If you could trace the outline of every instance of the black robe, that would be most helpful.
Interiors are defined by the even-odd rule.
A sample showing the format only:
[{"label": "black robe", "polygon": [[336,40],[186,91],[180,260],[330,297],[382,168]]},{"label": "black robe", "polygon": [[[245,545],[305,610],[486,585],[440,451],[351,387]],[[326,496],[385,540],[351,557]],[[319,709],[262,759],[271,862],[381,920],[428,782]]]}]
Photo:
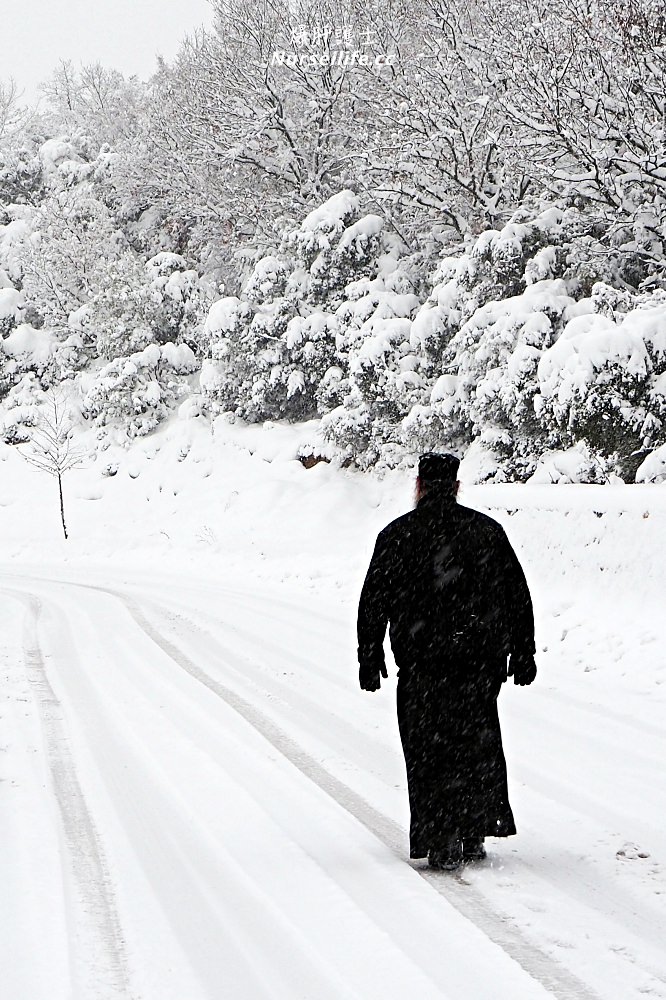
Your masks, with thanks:
[{"label": "black robe", "polygon": [[443,847],[452,833],[464,836],[508,836],[516,832],[508,797],[506,769],[497,710],[497,697],[507,674],[507,655],[534,653],[534,626],[531,600],[524,573],[502,527],[490,517],[458,504],[448,491],[430,490],[413,510],[392,522],[379,535],[361,594],[358,616],[358,652],[361,669],[378,671],[384,662],[383,643],[387,625],[398,670],[398,720],[406,764],[411,814],[410,857],[419,858]]}]

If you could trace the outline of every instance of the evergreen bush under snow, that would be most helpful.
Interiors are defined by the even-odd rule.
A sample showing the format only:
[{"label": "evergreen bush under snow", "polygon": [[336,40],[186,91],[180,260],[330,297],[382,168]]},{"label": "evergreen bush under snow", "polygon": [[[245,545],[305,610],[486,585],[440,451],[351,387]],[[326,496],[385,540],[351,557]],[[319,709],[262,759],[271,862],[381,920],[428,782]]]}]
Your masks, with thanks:
[{"label": "evergreen bush under snow", "polygon": [[[287,234],[280,253],[258,261],[240,296],[222,299],[211,308],[207,323],[207,355],[202,374],[202,390],[212,406],[249,420],[322,416],[318,447],[324,454],[365,467],[411,461],[415,453],[430,448],[464,449],[473,444],[486,455],[479,467],[489,479],[524,479],[534,474],[543,455],[566,454],[578,446],[578,462],[563,462],[573,478],[602,481],[613,473],[631,479],[647,454],[664,443],[666,300],[660,293],[619,292],[602,279],[610,277],[601,265],[594,283],[580,238],[581,221],[578,211],[549,209],[532,220],[518,219],[497,230],[486,230],[463,251],[441,260],[425,281],[416,262],[376,216],[361,216],[359,202],[346,191],[306,218],[302,227]],[[316,265],[325,259],[330,282],[324,297]]]}]

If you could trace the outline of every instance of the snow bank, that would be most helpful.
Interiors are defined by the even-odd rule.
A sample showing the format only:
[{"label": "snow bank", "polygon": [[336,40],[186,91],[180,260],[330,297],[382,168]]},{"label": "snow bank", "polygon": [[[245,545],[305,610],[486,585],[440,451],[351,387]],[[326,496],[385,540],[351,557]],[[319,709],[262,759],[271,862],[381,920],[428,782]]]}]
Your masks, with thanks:
[{"label": "snow bank", "polygon": [[[223,416],[214,422],[214,435],[195,420],[166,426],[128,448],[109,446],[88,469],[71,473],[66,487],[69,494],[102,493],[94,512],[73,500],[72,545],[64,551],[115,554],[122,561],[129,552],[154,545],[163,529],[170,535],[170,546],[179,558],[197,559],[201,526],[208,525],[217,537],[216,551],[230,558],[260,549],[273,572],[300,570],[318,575],[360,574],[377,530],[412,504],[414,473],[397,471],[389,473],[382,479],[322,464],[305,471],[297,456],[316,432],[317,421],[298,425],[281,424],[251,425]],[[498,515],[546,581],[570,572],[573,558],[587,585],[644,590],[647,577],[656,591],[666,588],[666,568],[662,556],[666,540],[666,519],[661,489],[650,486],[613,487],[522,485],[473,486],[482,457],[469,448],[461,466],[462,500]],[[32,551],[36,556],[57,540],[57,522],[39,473],[23,465],[15,450],[0,445],[4,540],[7,554]],[[150,472],[136,481],[127,471],[137,461]],[[552,458],[565,475],[575,456]],[[111,460],[117,465],[117,474],[109,478],[101,474]]]}]

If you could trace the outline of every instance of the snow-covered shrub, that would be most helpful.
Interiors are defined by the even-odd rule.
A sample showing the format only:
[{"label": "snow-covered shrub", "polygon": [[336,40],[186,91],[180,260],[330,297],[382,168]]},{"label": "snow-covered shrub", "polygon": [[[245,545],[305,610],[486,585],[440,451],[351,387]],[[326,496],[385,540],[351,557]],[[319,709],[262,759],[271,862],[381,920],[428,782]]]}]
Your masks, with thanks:
[{"label": "snow-covered shrub", "polygon": [[661,484],[666,482],[666,444],[663,444],[650,453],[643,461],[636,472],[635,479],[636,483],[648,483]]},{"label": "snow-covered shrub", "polygon": [[414,405],[401,423],[401,439],[406,449],[413,454],[429,451],[445,451],[462,454],[472,439],[470,431],[459,419],[456,405],[459,381],[457,376],[450,374],[440,376],[431,390],[429,402],[424,405]]},{"label": "snow-covered shrub", "polygon": [[524,212],[520,212],[500,230],[488,229],[479,235],[465,254],[442,263],[438,284],[444,284],[444,288],[434,293],[445,300],[440,305],[449,310],[457,307],[461,323],[467,320],[485,303],[519,295],[534,282],[562,277],[566,266],[567,257],[566,248],[579,221],[579,215],[573,210],[566,212],[551,207],[530,220]]},{"label": "snow-covered shrub", "polygon": [[298,228],[286,234],[282,248],[292,254],[300,266],[286,283],[285,296],[304,295],[313,306],[320,306],[325,303],[327,308],[334,309],[343,299],[346,286],[364,274],[373,274],[376,268],[376,259],[381,246],[384,223],[380,217],[372,214],[362,216],[359,198],[350,191],[344,190],[330,198],[306,217]]},{"label": "snow-covered shrub", "polygon": [[23,240],[20,250],[20,264],[24,294],[42,324],[57,329],[66,328],[69,314],[92,300],[107,285],[109,264],[122,253],[126,242],[107,209],[85,184],[71,189],[51,191],[30,218],[30,230]]},{"label": "snow-covered shrub", "polygon": [[325,312],[313,311],[307,317],[295,316],[290,319],[271,359],[269,354],[266,359],[271,361],[271,372],[264,396],[267,403],[273,402],[274,414],[291,419],[306,419],[321,411],[320,386],[325,385],[326,398],[330,401],[337,359],[336,344],[339,333],[339,322],[335,316]]},{"label": "snow-covered shrub", "polygon": [[236,411],[241,400],[251,395],[254,371],[256,364],[248,332],[253,313],[251,306],[234,296],[226,296],[213,303],[206,318],[201,339],[203,358],[200,377],[200,386],[203,397],[215,411]]},{"label": "snow-covered shrub", "polygon": [[236,299],[225,299],[216,304],[218,312],[211,311],[207,328],[210,335],[211,317],[219,317],[222,304],[227,304],[230,311],[228,325],[211,349],[212,359],[204,361],[202,372],[202,391],[218,408],[231,410],[249,421],[283,418],[304,420],[317,413],[317,393],[319,386],[336,361],[335,344],[338,327],[334,315],[315,311],[305,317],[293,316],[291,307],[285,299],[279,299],[257,308],[252,315],[246,304]]},{"label": "snow-covered shrub", "polygon": [[508,462],[506,474],[522,478],[530,471],[536,450],[548,445],[548,429],[539,421],[534,402],[540,388],[537,372],[543,353],[556,342],[564,326],[568,311],[575,304],[561,278],[530,283],[522,294],[486,304],[476,311],[451,340],[448,347],[449,366],[457,377],[452,413],[462,426],[467,426],[471,438],[478,436],[485,428],[492,427],[504,433],[502,440],[512,444],[504,456]]},{"label": "snow-covered shrub", "polygon": [[584,442],[580,442],[574,446],[565,450],[546,451],[538,460],[534,472],[528,481],[534,484],[562,484],[606,482],[608,477],[605,465],[594,456]]},{"label": "snow-covered shrub", "polygon": [[489,230],[481,234],[463,253],[446,257],[435,268],[428,297],[416,313],[411,328],[411,345],[429,392],[424,400],[414,401],[413,410],[402,419],[402,441],[410,451],[442,447],[460,451],[485,429],[490,430],[493,469],[504,463],[502,476],[523,478],[531,471],[535,455],[545,444],[543,430],[534,413],[533,400],[538,388],[536,370],[541,352],[556,339],[563,326],[566,312],[575,302],[568,284],[560,278],[567,265],[566,247],[578,214],[552,209],[527,222],[522,215],[499,230]]},{"label": "snow-covered shrub", "polygon": [[513,481],[516,477],[513,468],[513,438],[507,431],[487,426],[478,434],[464,452],[464,463],[461,467],[461,476],[466,483],[503,482]]},{"label": "snow-covered shrub", "polygon": [[[230,410],[251,421],[276,418],[303,419],[337,406],[350,388],[346,379],[351,344],[369,313],[358,320],[346,306],[349,299],[364,295],[354,288],[375,281],[382,255],[387,248],[378,216],[359,216],[359,200],[350,190],[341,192],[307,215],[299,227],[285,232],[278,255],[272,254],[259,260],[245,283],[241,298],[227,297],[212,306],[204,335],[203,391],[217,407]],[[379,300],[368,299],[370,311],[377,310]],[[389,310],[383,319],[392,318]]]},{"label": "snow-covered shrub", "polygon": [[413,350],[411,336],[412,318],[420,304],[419,298],[410,289],[409,279],[393,257],[385,257],[376,278],[364,278],[349,284],[346,289],[346,300],[335,310],[341,331],[337,343],[339,364],[323,381],[320,392],[322,403],[342,397],[342,402],[321,426],[325,441],[334,444],[361,465],[373,465],[390,450],[397,456],[400,451],[400,422],[416,404],[426,402],[428,391],[423,371],[423,359]]},{"label": "snow-covered shrub", "polygon": [[142,351],[125,358],[119,358],[103,367],[96,375],[84,397],[82,411],[84,416],[100,425],[115,424],[130,437],[142,436],[153,430],[168,414],[187,389],[186,377],[197,370],[199,364],[189,346],[168,343],[164,345],[151,344]]},{"label": "snow-covered shrub", "polygon": [[56,347],[56,338],[50,330],[37,329],[26,323],[22,323],[15,327],[8,336],[0,340],[0,359],[5,374],[13,381],[20,379],[23,374],[29,372],[42,376],[48,368],[52,360]]},{"label": "snow-covered shrub", "polygon": [[37,156],[42,166],[42,174],[52,188],[57,189],[72,187],[87,179],[91,174],[93,169],[91,164],[85,161],[75,144],[71,141],[62,137],[51,137],[41,144],[37,152]]},{"label": "snow-covered shrub", "polygon": [[284,296],[288,278],[294,265],[291,259],[268,254],[256,262],[252,272],[243,287],[244,296],[248,301],[258,303],[279,298]]},{"label": "snow-covered shrub", "polygon": [[640,460],[631,462],[631,457],[660,446],[666,435],[666,304],[651,308],[634,308],[616,321],[600,313],[579,316],[570,320],[558,341],[545,352],[538,369],[540,393],[536,401],[539,417],[545,426],[557,425],[565,442],[573,445],[582,439],[594,454],[601,456],[625,478],[632,479]]},{"label": "snow-covered shrub", "polygon": [[3,402],[3,416],[0,422],[0,436],[5,443],[13,445],[25,443],[29,438],[31,430],[36,425],[38,417],[38,409],[45,396],[44,392],[35,374],[31,372],[21,376],[8,392]]},{"label": "snow-covered shrub", "polygon": [[207,284],[201,280],[197,271],[189,266],[187,261],[179,254],[162,252],[148,260],[145,267],[154,296],[162,310],[159,325],[155,327],[156,342],[163,343],[171,341],[186,343],[194,350],[198,347],[200,335],[209,305],[211,292]]},{"label": "snow-covered shrub", "polygon": [[11,284],[3,271],[0,271],[0,337],[5,336],[20,322],[22,306],[24,301],[23,294]]},{"label": "snow-covered shrub", "polygon": [[14,147],[5,144],[0,151],[0,205],[24,204],[28,203],[33,204],[43,197],[45,190],[45,182],[43,174],[43,164],[36,152],[24,144],[20,143]]},{"label": "snow-covered shrub", "polygon": [[353,408],[340,405],[322,417],[320,430],[322,445],[317,441],[314,450],[334,455],[344,464],[355,464],[360,467],[373,466],[382,448],[373,447],[374,422],[369,407],[361,405]]},{"label": "snow-covered shrub", "polygon": [[21,255],[32,231],[33,210],[25,206],[13,205],[4,206],[0,205],[0,266],[3,276],[3,287],[6,283],[18,289],[22,288],[23,272],[21,264]]},{"label": "snow-covered shrub", "polygon": [[207,297],[196,271],[188,268],[186,260],[176,254],[162,253],[144,263],[129,249],[108,265],[105,285],[92,303],[86,322],[89,335],[95,337],[98,356],[109,359],[137,352],[154,343],[185,342],[195,349],[205,316]]}]

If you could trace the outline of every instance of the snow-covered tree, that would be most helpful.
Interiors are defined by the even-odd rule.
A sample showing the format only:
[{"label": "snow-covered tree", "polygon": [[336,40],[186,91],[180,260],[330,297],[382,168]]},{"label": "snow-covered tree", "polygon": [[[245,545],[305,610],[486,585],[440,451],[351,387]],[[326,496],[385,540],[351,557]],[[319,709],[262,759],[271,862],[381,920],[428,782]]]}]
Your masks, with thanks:
[{"label": "snow-covered tree", "polygon": [[543,191],[554,197],[565,196],[603,221],[600,243],[606,251],[621,247],[625,254],[636,254],[646,276],[651,266],[663,267],[666,181],[666,147],[664,143],[664,117],[666,110],[666,24],[661,7],[645,0],[501,0],[502,4],[479,2],[473,8],[474,34],[495,81],[495,93],[501,98],[506,122],[504,144]]},{"label": "snow-covered tree", "polygon": [[338,406],[326,415],[322,424],[324,441],[341,449],[345,458],[363,465],[372,465],[392,449],[397,457],[401,444],[399,426],[412,407],[424,401],[427,390],[425,358],[415,351],[411,335],[413,317],[421,302],[414,290],[414,276],[408,267],[401,264],[398,247],[385,243],[376,263],[375,274],[349,283],[345,288],[346,299],[335,311],[341,330],[338,340],[338,369],[341,374],[323,384],[319,394],[328,402],[340,401]]},{"label": "snow-covered tree", "polygon": [[198,369],[198,362],[188,345],[168,343],[162,346],[152,344],[128,357],[119,358],[101,368],[92,379],[83,398],[82,412],[84,417],[103,427],[113,425],[124,435],[130,438],[146,435],[156,428],[189,389],[187,377]]},{"label": "snow-covered tree", "polygon": [[344,339],[342,332],[343,318],[340,313],[351,279],[376,274],[382,243],[382,220],[372,215],[360,217],[360,201],[351,191],[343,190],[307,215],[298,228],[287,230],[277,254],[259,260],[244,286],[242,299],[227,298],[212,307],[207,326],[209,363],[204,370],[205,392],[209,398],[250,420],[284,417],[295,420],[313,415],[330,405],[330,394]]},{"label": "snow-covered tree", "polygon": [[[40,405],[44,402],[44,392],[34,371],[24,374],[17,380],[8,380],[6,396],[2,401],[2,419],[0,423],[0,435],[6,444],[13,445],[25,443],[29,438],[29,434],[36,424]],[[5,368],[0,355],[0,374]]]},{"label": "snow-covered tree", "polygon": [[0,397],[4,411],[20,411],[19,398],[71,379],[82,390],[89,418],[134,436],[167,418],[201,366],[201,387],[206,411],[228,410],[248,420],[321,418],[321,452],[364,467],[408,461],[423,448],[474,449],[480,477],[600,478],[616,470],[627,479],[662,446],[663,405],[660,291],[666,279],[664,18],[648,0],[417,0],[359,7],[355,0],[270,0],[263,4],[214,0],[215,27],[186,41],[172,66],[162,62],[148,87],[102,67],[61,65],[46,86],[46,106],[25,118],[10,87],[0,90]]},{"label": "snow-covered tree", "polygon": [[605,467],[631,482],[646,453],[664,444],[666,437],[666,309],[663,303],[651,307],[648,301],[615,318],[595,312],[573,318],[566,325],[560,338],[543,355],[538,365],[539,395],[536,400],[538,415],[545,426],[559,428],[564,442],[569,445],[582,441],[599,457]]},{"label": "snow-covered tree", "polygon": [[[32,215],[30,231],[21,248],[20,261],[23,293],[40,322],[55,329],[67,330],[69,315],[91,301],[105,286],[109,259],[119,256],[125,245],[124,237],[114,224],[108,212],[85,184],[71,189],[55,189]],[[56,154],[68,155],[63,149]]]},{"label": "snow-covered tree", "polygon": [[134,77],[127,79],[117,70],[102,66],[99,62],[83,64],[78,69],[68,60],[63,60],[41,87],[46,106],[42,113],[43,124],[53,133],[74,136],[80,150],[88,160],[94,160],[103,146],[133,139],[137,132],[139,118],[144,114],[146,85]]},{"label": "snow-covered tree", "polygon": [[131,250],[108,262],[105,284],[85,310],[82,319],[90,336],[95,338],[98,356],[108,360],[138,352],[152,343],[184,342],[196,349],[200,329],[204,321],[208,295],[201,284],[197,270],[190,268],[182,256],[171,253],[160,253],[145,263]]}]

